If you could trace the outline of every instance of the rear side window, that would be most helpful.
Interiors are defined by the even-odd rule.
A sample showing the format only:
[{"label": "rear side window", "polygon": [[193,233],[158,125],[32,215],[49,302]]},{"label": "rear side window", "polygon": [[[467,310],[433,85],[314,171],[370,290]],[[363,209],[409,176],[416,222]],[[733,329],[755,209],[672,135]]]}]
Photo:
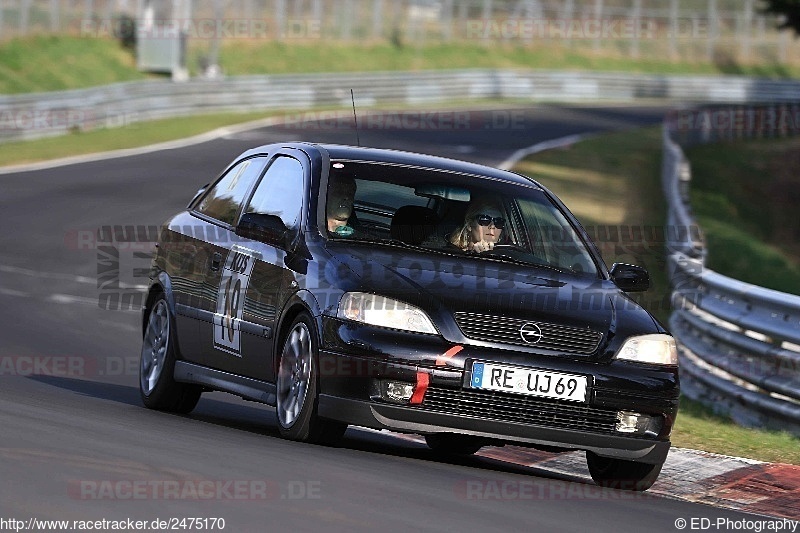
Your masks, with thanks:
[{"label": "rear side window", "polygon": [[234,225],[240,207],[245,198],[248,191],[253,183],[261,173],[265,164],[265,158],[253,158],[241,162],[233,167],[221,178],[201,201],[195,210],[198,212],[227,224]]}]

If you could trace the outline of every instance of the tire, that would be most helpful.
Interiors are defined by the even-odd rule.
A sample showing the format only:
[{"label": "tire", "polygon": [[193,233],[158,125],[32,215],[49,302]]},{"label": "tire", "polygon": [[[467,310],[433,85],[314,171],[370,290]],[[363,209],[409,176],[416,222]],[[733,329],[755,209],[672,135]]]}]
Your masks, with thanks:
[{"label": "tire", "polygon": [[140,396],[144,405],[150,409],[185,414],[191,412],[198,403],[202,390],[200,386],[176,382],[173,377],[176,358],[174,323],[170,315],[167,303],[163,296],[159,296],[151,308],[143,339],[139,375]]},{"label": "tire", "polygon": [[604,487],[635,491],[645,491],[653,485],[659,476],[663,463],[653,464],[603,457],[591,452],[587,452],[587,463],[591,476],[596,484]]},{"label": "tire", "polygon": [[483,442],[479,438],[463,435],[445,433],[443,434],[430,434],[425,436],[425,441],[429,448],[438,453],[442,454],[471,455],[479,451],[483,446]]},{"label": "tire", "polygon": [[347,424],[321,418],[317,415],[318,405],[319,387],[317,338],[313,321],[307,313],[302,313],[295,318],[284,337],[277,368],[276,391],[276,417],[280,435],[287,439],[306,442],[321,443],[334,443],[342,437],[347,428]]}]

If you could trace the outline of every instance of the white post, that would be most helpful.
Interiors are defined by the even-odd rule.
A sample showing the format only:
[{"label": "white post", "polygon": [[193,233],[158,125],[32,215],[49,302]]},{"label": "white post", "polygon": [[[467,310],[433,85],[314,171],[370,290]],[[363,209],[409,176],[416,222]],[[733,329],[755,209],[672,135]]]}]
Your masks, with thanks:
[{"label": "white post", "polygon": [[440,24],[442,28],[442,34],[445,42],[449,42],[452,40],[453,32],[453,0],[444,0],[442,8],[443,12],[440,20]]},{"label": "white post", "polygon": [[31,5],[31,0],[20,0],[20,35],[24,36],[28,34],[29,17],[30,13],[29,13]]},{"label": "white post", "polygon": [[670,34],[669,39],[670,55],[674,60],[678,55],[677,41],[679,28],[678,26],[679,0],[671,0],[670,5],[669,18],[670,16]]},{"label": "white post", "polygon": [[52,33],[57,33],[60,29],[60,9],[59,0],[50,0],[50,28]]},{"label": "white post", "polygon": [[749,61],[751,49],[751,31],[753,15],[753,4],[752,0],[744,0],[744,13],[742,23],[742,34],[740,38],[742,58],[745,61]]},{"label": "white post", "polygon": [[[492,13],[493,9],[492,0],[483,0],[483,9],[482,18],[484,23],[490,28]],[[489,40],[492,32],[484,32],[484,40]]]},{"label": "white post", "polygon": [[707,49],[706,53],[708,61],[713,61],[715,54],[715,44],[717,36],[718,22],[717,17],[718,19],[717,5],[716,0],[708,0],[708,13],[709,33],[707,43]]},{"label": "white post", "polygon": [[342,22],[342,37],[346,40],[351,40],[352,36],[354,11],[352,0],[344,0],[340,15]]},{"label": "white post", "polygon": [[603,10],[603,0],[595,0],[594,13],[598,34],[594,41],[594,49],[599,51],[601,43],[602,24]]},{"label": "white post", "polygon": [[321,35],[324,34],[323,19],[323,8],[321,0],[314,0],[312,4],[312,12],[311,16],[313,24],[317,25],[318,28]]},{"label": "white post", "polygon": [[[563,21],[567,29],[571,27],[571,26],[575,11],[574,6],[574,0],[568,0],[564,3],[563,16]],[[567,30],[565,37],[567,47],[571,49],[572,43],[572,32]],[[545,34],[547,34],[549,30],[545,29]]]},{"label": "white post", "polygon": [[[218,77],[221,72],[219,61],[220,36],[218,31],[215,31],[212,40],[211,38],[208,62],[206,69],[205,75],[210,78]],[[216,27],[220,25],[222,21],[223,13],[222,0],[213,0],[213,10]]]},{"label": "white post", "polygon": [[641,27],[641,0],[633,0],[633,7],[631,19],[633,32],[631,47],[631,56],[637,59],[640,55],[639,44],[639,35]]},{"label": "white post", "polygon": [[383,0],[373,0],[372,23],[372,36],[375,40],[382,38],[383,34]]},{"label": "white post", "polygon": [[461,35],[465,35],[464,31],[466,30],[467,23],[468,9],[467,0],[460,0],[458,4],[458,21],[457,26]]},{"label": "white post", "polygon": [[286,0],[276,0],[275,9],[276,40],[282,41],[284,37],[285,28],[286,24]]}]

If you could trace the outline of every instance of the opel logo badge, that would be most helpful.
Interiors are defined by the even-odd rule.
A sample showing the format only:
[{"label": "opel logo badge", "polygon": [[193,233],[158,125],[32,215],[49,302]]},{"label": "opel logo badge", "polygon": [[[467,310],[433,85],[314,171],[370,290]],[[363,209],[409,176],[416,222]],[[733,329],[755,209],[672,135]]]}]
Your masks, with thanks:
[{"label": "opel logo badge", "polygon": [[528,344],[535,344],[539,342],[542,338],[543,334],[540,328],[537,324],[528,322],[522,325],[519,331],[521,337],[524,342]]}]

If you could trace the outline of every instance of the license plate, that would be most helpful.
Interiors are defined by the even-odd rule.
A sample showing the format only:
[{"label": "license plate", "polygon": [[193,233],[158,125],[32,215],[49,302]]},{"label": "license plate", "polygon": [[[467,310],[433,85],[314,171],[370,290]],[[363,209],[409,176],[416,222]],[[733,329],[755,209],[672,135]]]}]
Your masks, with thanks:
[{"label": "license plate", "polygon": [[585,403],[587,399],[588,380],[586,376],[567,374],[536,369],[488,363],[474,362],[472,368],[470,386],[474,388],[492,390]]}]

